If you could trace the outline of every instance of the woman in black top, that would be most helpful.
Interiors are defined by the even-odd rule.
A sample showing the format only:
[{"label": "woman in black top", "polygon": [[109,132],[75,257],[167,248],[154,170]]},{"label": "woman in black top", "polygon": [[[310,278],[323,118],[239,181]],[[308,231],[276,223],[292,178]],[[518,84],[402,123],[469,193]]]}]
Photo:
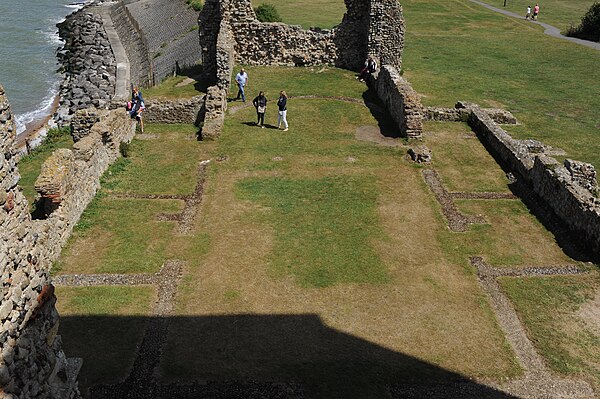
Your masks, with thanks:
[{"label": "woman in black top", "polygon": [[284,127],[283,131],[288,131],[287,112],[287,96],[286,92],[282,90],[280,93],[280,96],[277,103],[279,111],[278,112],[278,129],[282,128],[281,127],[281,123],[283,122]]},{"label": "woman in black top", "polygon": [[267,100],[265,96],[263,91],[260,91],[258,96],[254,98],[253,103],[256,109],[257,113],[257,125],[261,126],[261,128],[264,128],[264,117],[266,109],[267,104]]}]

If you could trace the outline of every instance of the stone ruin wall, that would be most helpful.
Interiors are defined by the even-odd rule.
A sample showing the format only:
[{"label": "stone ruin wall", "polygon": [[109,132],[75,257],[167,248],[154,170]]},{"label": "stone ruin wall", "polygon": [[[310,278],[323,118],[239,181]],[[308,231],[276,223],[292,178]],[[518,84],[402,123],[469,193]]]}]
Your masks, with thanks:
[{"label": "stone ruin wall", "polygon": [[71,399],[80,397],[76,378],[81,362],[77,359],[67,359],[61,348],[61,339],[58,334],[59,318],[55,307],[56,299],[50,276],[51,264],[55,261],[84,209],[93,198],[98,187],[101,174],[119,154],[119,143],[132,139],[134,125],[123,111],[105,111],[102,120],[94,125],[74,146],[73,150],[61,149],[51,156],[45,164],[36,185],[42,196],[40,205],[49,213],[46,219],[33,220],[29,210],[29,205],[18,185],[20,177],[16,163],[14,142],[16,132],[10,108],[3,91],[0,87],[0,210],[0,269],[2,288],[2,299],[0,303],[0,398],[49,398]]},{"label": "stone ruin wall", "polygon": [[545,153],[548,146],[533,140],[515,140],[494,121],[489,113],[476,106],[469,106],[468,111],[468,122],[480,139],[497,158],[504,167],[519,174],[537,196],[562,222],[567,227],[575,241],[580,242],[592,252],[594,257],[600,257],[600,197],[594,167],[590,164],[566,159],[562,165],[554,158]]},{"label": "stone ruin wall", "polygon": [[[401,7],[396,0],[345,0],[347,9],[341,24],[330,30],[320,29],[304,30],[300,27],[277,23],[262,23],[257,20],[250,0],[207,0],[199,18],[200,32],[200,43],[202,48],[205,73],[220,88],[220,93],[215,90],[206,99],[217,103],[204,106],[208,120],[219,122],[204,124],[209,133],[205,137],[216,137],[220,133],[214,129],[222,124],[220,112],[223,98],[228,92],[231,82],[234,63],[253,65],[281,65],[294,66],[331,65],[358,71],[367,55],[373,55],[389,73],[376,74],[370,85],[384,102],[404,136],[417,138],[421,137],[422,131],[423,110],[418,95],[400,75],[401,62],[404,43],[404,20]],[[217,109],[217,115],[210,114],[209,109]]]},{"label": "stone ruin wall", "polygon": [[177,124],[181,123],[199,125],[201,121],[201,108],[205,101],[205,96],[195,96],[188,99],[166,100],[158,99],[146,100],[145,104],[146,108],[144,112],[144,119],[146,123],[173,124]]}]

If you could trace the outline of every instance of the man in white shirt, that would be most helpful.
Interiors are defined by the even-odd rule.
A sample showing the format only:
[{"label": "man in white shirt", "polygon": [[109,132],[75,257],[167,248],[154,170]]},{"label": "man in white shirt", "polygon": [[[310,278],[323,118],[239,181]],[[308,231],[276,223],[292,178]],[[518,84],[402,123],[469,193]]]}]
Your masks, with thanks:
[{"label": "man in white shirt", "polygon": [[245,86],[247,85],[248,79],[248,74],[246,73],[244,68],[241,68],[240,72],[236,75],[235,79],[238,85],[238,93],[236,99],[236,100],[241,98],[243,102],[246,102],[245,91]]}]

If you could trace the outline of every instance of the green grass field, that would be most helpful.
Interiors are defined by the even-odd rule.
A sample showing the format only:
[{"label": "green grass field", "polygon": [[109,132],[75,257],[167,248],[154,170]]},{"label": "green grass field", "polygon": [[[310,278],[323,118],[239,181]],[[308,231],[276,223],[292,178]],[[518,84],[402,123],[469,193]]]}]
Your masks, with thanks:
[{"label": "green grass field", "polygon": [[[261,381],[304,382],[310,397],[388,398],[387,385],[398,382],[446,382],[457,375],[478,381],[503,382],[523,375],[468,260],[477,254],[494,266],[510,268],[576,263],[561,250],[555,239],[519,200],[455,200],[460,213],[483,216],[485,223],[471,225],[465,233],[451,232],[439,205],[422,178],[422,168],[405,160],[408,142],[399,138],[391,145],[380,136],[369,142],[361,132],[378,130],[381,123],[360,101],[370,95],[352,72],[331,68],[248,67],[250,100],[262,89],[267,95],[266,129],[257,128],[253,106],[230,101],[222,135],[217,142],[198,142],[192,126],[148,125],[146,138],[132,142],[129,157],[116,162],[104,176],[102,191],[85,213],[52,273],[154,273],[169,258],[185,262],[172,322],[159,368],[160,382]],[[544,37],[536,26],[491,13],[468,1],[409,0],[403,3],[408,27],[403,70],[427,105],[451,106],[458,99],[511,110],[523,124],[509,128],[517,137],[533,137],[568,150],[570,156],[600,164],[598,98],[593,86],[600,76],[596,66],[600,53]],[[557,374],[584,378],[598,385],[598,338],[586,309],[595,309],[598,273],[594,270],[582,278],[502,279],[502,287],[514,304],[535,346]],[[58,288],[59,310],[68,316],[60,334],[73,343],[65,349],[84,359],[90,367],[84,371],[84,386],[121,380],[132,359],[155,293],[147,287]],[[505,174],[464,123],[426,123],[424,143],[433,149],[435,167],[448,191],[510,192]],[[197,182],[197,162],[210,159],[201,203],[189,234],[176,234],[174,222],[157,217],[183,209],[182,200],[119,198],[124,195],[189,195]],[[344,10],[342,1],[319,3],[315,1],[276,3],[286,22],[327,27],[338,23]],[[276,129],[276,97],[281,89],[289,93],[288,133]],[[117,332],[129,334],[114,353],[100,353]],[[112,319],[119,329],[104,327]]]},{"label": "green grass field", "polygon": [[595,308],[597,312],[599,280],[597,275],[593,276],[538,278],[525,278],[519,279],[505,278],[501,280],[502,287],[514,304],[528,330],[529,335],[548,363],[551,369],[565,375],[588,379],[595,385],[596,389],[600,388],[600,337],[598,333],[598,320],[594,313]]},{"label": "green grass field", "polygon": [[561,0],[546,0],[542,1],[520,0],[506,0],[506,8],[504,6],[504,0],[482,0],[483,2],[499,8],[503,8],[516,13],[525,17],[527,5],[530,5],[533,13],[533,7],[537,2],[540,6],[540,12],[538,17],[538,21],[547,23],[551,25],[555,26],[564,32],[566,27],[572,25],[578,25],[583,16],[594,2],[594,0],[571,0],[567,1]]}]

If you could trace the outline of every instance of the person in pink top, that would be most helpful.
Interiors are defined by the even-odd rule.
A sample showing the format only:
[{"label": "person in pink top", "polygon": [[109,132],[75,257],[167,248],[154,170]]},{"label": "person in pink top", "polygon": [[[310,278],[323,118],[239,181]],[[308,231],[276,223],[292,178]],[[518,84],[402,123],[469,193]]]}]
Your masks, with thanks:
[{"label": "person in pink top", "polygon": [[536,3],[535,7],[534,5],[533,14],[533,18],[532,18],[533,20],[537,20],[537,17],[539,13],[540,8],[538,4]]}]

